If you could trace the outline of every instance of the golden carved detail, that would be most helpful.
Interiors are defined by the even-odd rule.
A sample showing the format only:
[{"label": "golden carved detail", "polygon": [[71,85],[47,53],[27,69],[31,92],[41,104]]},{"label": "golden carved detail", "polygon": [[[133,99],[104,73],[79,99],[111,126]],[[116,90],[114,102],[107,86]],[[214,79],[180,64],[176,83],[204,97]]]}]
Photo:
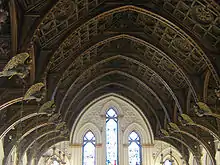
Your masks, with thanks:
[{"label": "golden carved detail", "polygon": [[180,123],[184,126],[189,125],[187,124],[191,125],[190,124],[192,125],[195,124],[194,121],[190,118],[191,117],[186,114],[182,114],[178,116],[178,119]]},{"label": "golden carved detail", "polygon": [[190,44],[185,40],[182,38],[176,38],[174,41],[174,45],[180,50],[186,52],[188,52],[192,50],[192,48]]},{"label": "golden carved detail", "polygon": [[160,133],[164,136],[169,136],[169,135],[168,131],[164,129],[160,129]]},{"label": "golden carved detail", "polygon": [[208,105],[202,102],[197,102],[195,106],[194,105],[194,110],[197,116],[198,115],[200,117],[206,116],[210,116],[220,119],[220,114],[218,114],[214,112],[213,111]]},{"label": "golden carved detail", "polygon": [[206,24],[207,24],[211,23],[214,19],[214,17],[212,13],[206,8],[201,6],[196,6],[194,10],[196,19],[199,23]]},{"label": "golden carved detail", "polygon": [[45,85],[42,83],[39,83],[32,85],[25,94],[24,96],[24,100],[30,100],[35,99],[36,101],[40,101],[42,98],[42,94],[41,90]]},{"label": "golden carved detail", "polygon": [[52,114],[56,107],[54,100],[50,100],[52,101],[49,101],[43,104],[40,108],[38,112],[38,113],[42,113],[45,112],[49,114]]},{"label": "golden carved detail", "polygon": [[2,72],[0,72],[0,77],[10,77],[10,78],[15,75],[17,75],[21,78],[25,78],[28,74],[30,69],[30,61],[28,61],[28,60],[30,56],[28,53],[20,53],[15,56],[7,63]]}]

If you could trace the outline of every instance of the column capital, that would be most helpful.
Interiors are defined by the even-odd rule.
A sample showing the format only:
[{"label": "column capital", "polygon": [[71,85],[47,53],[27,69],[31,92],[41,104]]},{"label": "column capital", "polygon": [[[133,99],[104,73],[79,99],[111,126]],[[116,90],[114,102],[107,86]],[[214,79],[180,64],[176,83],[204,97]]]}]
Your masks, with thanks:
[{"label": "column capital", "polygon": [[153,148],[154,146],[154,144],[142,144],[142,147],[147,148]]},{"label": "column capital", "polygon": [[73,144],[69,144],[70,147],[73,148],[78,148],[82,147],[82,144],[78,144],[77,143]]},{"label": "column capital", "polygon": [[98,148],[102,147],[102,143],[97,143],[96,146]]},{"label": "column capital", "polygon": [[101,114],[100,116],[102,119],[106,118],[106,115],[105,114]]},{"label": "column capital", "polygon": [[123,147],[128,147],[129,146],[128,142],[127,144],[123,144]]},{"label": "column capital", "polygon": [[124,117],[124,115],[122,114],[118,114],[118,118],[120,119]]}]

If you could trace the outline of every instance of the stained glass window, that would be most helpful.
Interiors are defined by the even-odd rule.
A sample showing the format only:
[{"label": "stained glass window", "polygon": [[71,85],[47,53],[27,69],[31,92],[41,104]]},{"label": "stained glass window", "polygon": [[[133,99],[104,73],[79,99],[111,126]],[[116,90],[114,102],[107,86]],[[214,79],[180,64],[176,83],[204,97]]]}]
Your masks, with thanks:
[{"label": "stained glass window", "polygon": [[167,159],[164,163],[164,165],[173,165],[171,164],[173,163],[168,160]]},{"label": "stained glass window", "polygon": [[129,156],[129,165],[141,165],[141,146],[140,139],[139,135],[135,132],[131,132],[131,133],[128,138],[129,145],[128,150],[129,154],[128,152]]},{"label": "stained glass window", "polygon": [[83,139],[83,165],[95,165],[95,138],[94,134],[90,131],[88,131],[85,135]]},{"label": "stained glass window", "polygon": [[54,160],[51,165],[61,165],[55,160]]},{"label": "stained glass window", "polygon": [[106,114],[106,165],[118,165],[118,118],[116,113],[112,108],[108,110]]}]

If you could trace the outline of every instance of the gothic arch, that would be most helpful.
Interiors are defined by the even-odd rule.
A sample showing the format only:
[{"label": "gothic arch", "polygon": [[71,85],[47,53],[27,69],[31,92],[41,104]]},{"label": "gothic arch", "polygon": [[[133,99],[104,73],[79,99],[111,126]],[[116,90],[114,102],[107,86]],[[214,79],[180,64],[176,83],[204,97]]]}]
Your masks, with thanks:
[{"label": "gothic arch", "polygon": [[117,114],[118,120],[117,118],[118,127],[117,132],[118,130],[118,144],[117,142],[118,150],[118,161],[122,164],[127,164],[129,159],[128,154],[128,137],[132,131],[136,131],[140,137],[141,141],[141,145],[144,145],[142,149],[143,155],[143,160],[142,158],[143,165],[145,165],[148,161],[145,157],[148,152],[148,148],[145,146],[153,146],[154,141],[154,137],[153,132],[147,120],[140,111],[134,103],[127,99],[123,97],[113,93],[111,93],[96,99],[84,108],[73,125],[72,130],[70,136],[70,141],[74,151],[72,152],[77,153],[77,159],[73,160],[72,164],[78,164],[82,163],[82,143],[83,145],[82,139],[86,132],[91,131],[93,132],[96,138],[96,152],[97,156],[96,157],[97,165],[101,165],[105,162],[106,152],[106,130],[105,132],[106,126],[106,114],[108,110],[112,108]]},{"label": "gothic arch", "polygon": [[169,156],[170,150],[170,146],[172,149],[172,154],[174,161],[178,164],[176,165],[180,165],[182,164],[181,155],[178,151],[177,149],[172,146],[169,145],[169,144],[162,141],[155,141],[156,151],[157,151],[155,155],[155,161],[154,165],[160,165],[161,158],[161,154],[163,154],[163,161],[164,161],[170,158]]},{"label": "gothic arch", "polygon": [[124,132],[123,137],[123,144],[127,144],[128,143],[128,139],[129,135],[132,131],[135,131],[140,136],[141,144],[153,144],[154,142],[152,141],[153,139],[147,137],[150,137],[150,133],[149,131],[138,124],[137,123],[133,123],[129,125]]},{"label": "gothic arch", "polygon": [[76,144],[81,144],[84,136],[87,133],[85,132],[91,131],[94,135],[96,139],[96,143],[101,143],[102,141],[101,137],[101,133],[99,129],[98,130],[97,126],[92,123],[87,123],[81,127],[76,127],[76,130],[74,131],[74,135],[72,140],[71,143]]},{"label": "gothic arch", "polygon": [[106,103],[103,107],[101,111],[101,115],[104,115],[105,117],[105,115],[110,108],[113,108],[115,112],[116,112],[119,117],[122,116],[123,116],[123,111],[117,101],[117,99],[116,101],[113,97],[111,100]]},{"label": "gothic arch", "polygon": [[[65,149],[63,148],[59,148],[59,147],[62,143],[65,144],[63,143],[68,143],[68,141],[64,141],[54,144],[52,148],[51,146],[51,148],[44,153],[44,155],[48,155],[47,156],[54,154],[53,153],[53,147],[56,147],[55,150],[55,158],[56,156],[59,160],[60,159],[58,155],[61,154],[58,152],[62,152],[61,153],[62,156],[65,152]],[[39,160],[38,164],[40,165],[43,164],[48,163],[50,159],[50,157],[41,157]],[[65,155],[65,161],[66,165],[71,165],[70,162],[69,157],[68,159],[68,155]]]},{"label": "gothic arch", "polygon": [[[73,139],[78,139],[74,136],[77,136],[78,138],[82,137],[83,135],[80,136],[76,134],[77,130],[77,127],[82,127],[82,130],[85,129],[84,133],[89,130],[85,128],[88,126],[88,128],[91,127],[91,131],[94,130],[95,132],[94,131],[95,136],[100,137],[101,132],[103,127],[103,125],[101,127],[100,122],[96,124],[89,122],[91,124],[85,125],[86,122],[80,126],[80,122],[89,111],[96,107],[99,107],[99,112],[96,112],[96,118],[100,118],[99,119],[92,119],[95,121],[102,121],[102,125],[106,122],[102,120],[105,115],[105,112],[111,107],[115,107],[115,109],[119,116],[119,118],[124,118],[125,114],[124,115],[123,107],[122,103],[127,106],[135,112],[137,112],[136,115],[138,115],[138,118],[142,118],[144,122],[139,123],[135,123],[141,126],[142,124],[142,128],[145,127],[148,133],[146,135],[149,137],[148,142],[150,142],[150,144],[152,144],[154,140],[153,141],[154,137],[153,132],[150,125],[148,121],[141,112],[141,110],[133,103],[129,100],[123,97],[113,93],[110,93],[94,100],[88,105],[84,108],[78,117],[73,125],[70,135],[70,142],[77,142]],[[130,123],[121,130],[125,131],[131,123]],[[88,116],[91,117],[92,113]],[[96,143],[100,142],[102,141],[96,141],[98,142]],[[98,128],[100,125],[100,129]],[[136,127],[139,128],[141,127]]]}]

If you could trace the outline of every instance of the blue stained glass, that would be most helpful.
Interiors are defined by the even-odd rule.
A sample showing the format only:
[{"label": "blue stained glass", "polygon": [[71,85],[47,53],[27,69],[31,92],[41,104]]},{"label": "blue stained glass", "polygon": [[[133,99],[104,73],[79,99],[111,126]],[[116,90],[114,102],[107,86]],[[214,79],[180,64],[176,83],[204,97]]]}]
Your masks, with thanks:
[{"label": "blue stained glass", "polygon": [[95,138],[94,134],[90,131],[86,133],[83,139],[83,165],[95,165]]},{"label": "blue stained glass", "polygon": [[173,165],[171,164],[173,163],[168,160],[167,159],[164,163],[164,165]]},{"label": "blue stained glass", "polygon": [[51,165],[60,165],[55,159]]},{"label": "blue stained glass", "polygon": [[133,132],[129,135],[129,145],[128,149],[129,155],[129,165],[141,165],[141,148],[140,139],[137,133]]},{"label": "blue stained glass", "polygon": [[118,165],[118,121],[116,112],[112,109],[109,109],[107,113],[106,114],[106,165]]}]

